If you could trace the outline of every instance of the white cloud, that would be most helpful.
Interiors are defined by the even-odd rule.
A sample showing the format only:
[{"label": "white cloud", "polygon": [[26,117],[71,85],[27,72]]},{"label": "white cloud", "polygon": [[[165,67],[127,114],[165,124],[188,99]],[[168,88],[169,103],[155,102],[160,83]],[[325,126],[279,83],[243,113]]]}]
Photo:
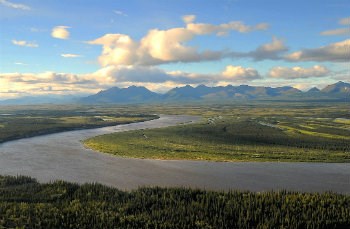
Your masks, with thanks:
[{"label": "white cloud", "polygon": [[60,39],[68,39],[70,35],[70,32],[67,30],[72,27],[66,26],[57,26],[53,28],[51,34],[52,37]]},{"label": "white cloud", "polygon": [[7,94],[10,87],[12,91],[12,95],[16,95],[13,91],[30,93],[34,95],[46,92],[50,89],[50,93],[57,94],[95,93],[99,90],[109,88],[113,86],[121,86],[123,87],[132,85],[145,86],[153,90],[164,91],[169,88],[190,84],[192,85],[207,84],[215,85],[223,81],[230,83],[251,81],[260,77],[257,71],[251,68],[244,68],[240,66],[227,66],[224,71],[213,74],[200,74],[177,71],[171,72],[167,72],[159,68],[146,66],[118,66],[107,66],[92,73],[86,74],[57,73],[53,72],[31,73],[0,73],[0,94]]},{"label": "white cloud", "polygon": [[339,20],[339,24],[344,25],[350,25],[350,17],[346,17],[348,18],[343,18]]},{"label": "white cloud", "polygon": [[120,34],[107,34],[93,41],[87,42],[90,44],[96,44],[103,45],[103,51],[99,58],[99,61],[102,66],[113,65],[153,65],[172,62],[195,62],[199,61],[220,59],[222,54],[219,52],[210,51],[198,52],[197,49],[183,44],[184,43],[192,39],[194,35],[189,31],[183,28],[173,28],[175,29],[163,30],[157,30],[159,29],[150,30],[147,35],[138,42],[131,39],[128,35]]},{"label": "white cloud", "polygon": [[73,54],[61,54],[62,57],[67,58],[76,58],[81,57],[81,55]]},{"label": "white cloud", "polygon": [[271,43],[267,43],[260,46],[255,50],[250,52],[242,53],[244,52],[230,52],[230,53],[226,55],[233,58],[240,57],[247,57],[252,58],[257,61],[268,59],[273,59],[273,60],[277,59],[281,59],[281,54],[287,51],[288,51],[288,47],[285,45],[283,40],[276,37],[272,37],[272,39]]},{"label": "white cloud", "polygon": [[16,3],[13,3],[9,1],[5,0],[0,0],[0,4],[1,4],[8,7],[16,9],[25,10],[30,10],[32,9],[28,6],[23,4]]},{"label": "white cloud", "polygon": [[27,47],[36,48],[40,46],[34,42],[30,42],[23,40],[12,40],[12,42],[14,45]]},{"label": "white cloud", "polygon": [[[230,23],[218,25],[188,23],[185,28],[172,28],[167,30],[151,29],[143,38],[138,41],[133,40],[130,36],[123,34],[108,34],[87,43],[103,46],[103,51],[98,60],[102,66],[113,65],[154,65],[175,62],[196,62],[212,60],[218,60],[223,58],[227,51],[209,51],[211,50],[200,51],[196,48],[186,44],[196,36],[207,34],[213,34],[222,35],[234,30],[241,32],[249,32],[255,30],[260,30],[268,28],[266,24],[260,24],[253,26],[248,26],[241,22],[230,22]],[[186,15],[182,19],[187,22],[191,22],[195,19],[195,15]]]},{"label": "white cloud", "polygon": [[261,78],[261,77],[257,71],[258,70],[256,70],[252,68],[243,68],[242,66],[238,66],[228,65],[225,70],[222,74],[223,77],[222,78],[226,80],[241,81],[249,81]]},{"label": "white cloud", "polygon": [[298,66],[290,68],[286,67],[275,67],[270,70],[268,74],[268,76],[273,78],[288,79],[306,78],[319,77],[323,77],[327,76],[330,72],[326,67],[318,65],[316,65],[310,68],[303,68]]},{"label": "white cloud", "polygon": [[210,59],[210,55],[204,58],[203,53],[199,53],[196,48],[185,45],[185,43],[193,39],[194,35],[191,31],[183,28],[174,28],[167,30],[160,30],[156,29],[150,30],[146,36],[141,40],[139,49],[144,57],[153,59],[153,61],[158,62],[186,62],[199,61],[203,58]]},{"label": "white cloud", "polygon": [[30,27],[32,28],[29,28],[30,32],[36,33],[41,32],[47,32],[47,30],[45,29],[38,28],[34,27]]},{"label": "white cloud", "polygon": [[[99,88],[105,88],[104,84],[95,79],[96,76],[89,74],[76,74],[64,73],[45,72],[37,74],[31,73],[0,73],[0,93],[4,95],[3,97],[12,97],[22,95],[25,93],[33,95],[47,94],[48,89],[51,89],[49,93],[62,95],[66,94],[93,93],[97,92]],[[11,91],[8,89],[11,88]]]},{"label": "white cloud", "polygon": [[300,51],[295,52],[285,56],[285,59],[291,61],[320,61],[343,62],[349,62],[350,58],[350,39],[339,42],[330,44],[326,46],[318,47],[320,48],[308,49],[304,49]]},{"label": "white cloud", "polygon": [[350,22],[350,17],[346,18],[343,18],[338,21],[338,24],[347,26],[347,27],[324,31],[319,34],[329,36],[332,35],[346,35],[350,34],[350,26],[349,28]]},{"label": "white cloud", "polygon": [[93,73],[95,75],[107,79],[107,81],[112,82],[118,83],[123,82],[148,82],[159,83],[167,81],[173,78],[163,70],[157,68],[140,66],[107,66]]},{"label": "white cloud", "polygon": [[188,24],[194,22],[194,21],[196,18],[196,16],[194,15],[184,15],[182,18],[185,23]]},{"label": "white cloud", "polygon": [[264,52],[274,52],[285,51],[286,49],[285,44],[284,46],[283,40],[279,39],[276,37],[272,37],[272,42],[270,43],[265,44],[259,47],[258,50],[260,50]]},{"label": "white cloud", "polygon": [[128,35],[120,34],[107,34],[93,41],[88,42],[89,44],[102,45],[103,49],[102,53],[99,58],[99,61],[102,66],[113,65],[113,64],[117,65],[121,64],[122,65],[130,65],[138,63],[138,55],[137,51],[138,47],[138,43],[132,40]]},{"label": "white cloud", "polygon": [[18,65],[26,66],[29,65],[22,62],[16,62],[13,64]]},{"label": "white cloud", "polygon": [[321,35],[345,35],[350,34],[350,27],[346,28],[342,28],[331,30],[329,30],[321,32]]},{"label": "white cloud", "polygon": [[123,16],[129,16],[126,14],[122,11],[118,10],[114,10],[113,12],[118,15]]},{"label": "white cloud", "polygon": [[220,36],[228,34],[231,31],[236,31],[241,33],[245,33],[254,31],[259,30],[264,30],[268,29],[269,25],[266,23],[261,23],[254,26],[251,26],[247,25],[240,21],[231,21],[231,22],[218,25],[209,24],[205,23],[189,23],[186,25],[186,29],[193,32],[195,34],[199,35],[210,34],[214,34],[214,33]]},{"label": "white cloud", "polygon": [[223,80],[233,82],[246,82],[261,78],[260,74],[254,68],[245,68],[241,66],[234,66],[230,65],[222,72],[211,74],[201,74],[178,71],[169,71],[167,72],[159,68],[146,66],[107,66],[93,73],[93,78],[98,79],[102,82],[111,84],[128,82],[139,83],[157,83],[162,84],[170,82],[180,84],[189,84],[216,83]]},{"label": "white cloud", "polygon": [[283,40],[276,37],[272,37],[272,42],[270,43],[265,44],[259,47],[254,51],[249,53],[255,60],[274,59],[280,59],[280,54],[285,52],[288,51],[288,47],[285,45]]}]

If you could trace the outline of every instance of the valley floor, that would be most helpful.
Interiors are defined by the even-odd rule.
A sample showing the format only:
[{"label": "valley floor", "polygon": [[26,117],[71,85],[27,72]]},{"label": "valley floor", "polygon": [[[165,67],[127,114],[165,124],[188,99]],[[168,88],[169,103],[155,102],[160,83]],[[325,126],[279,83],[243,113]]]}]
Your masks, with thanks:
[{"label": "valley floor", "polygon": [[184,160],[235,161],[275,161],[298,162],[335,162],[350,163],[350,121],[346,118],[340,118],[343,114],[339,110],[339,116],[335,116],[328,107],[317,107],[292,109],[288,108],[269,108],[241,106],[239,107],[225,108],[204,112],[203,119],[201,123],[158,129],[138,130],[93,137],[84,141],[84,145],[98,151],[124,157],[172,160]]}]

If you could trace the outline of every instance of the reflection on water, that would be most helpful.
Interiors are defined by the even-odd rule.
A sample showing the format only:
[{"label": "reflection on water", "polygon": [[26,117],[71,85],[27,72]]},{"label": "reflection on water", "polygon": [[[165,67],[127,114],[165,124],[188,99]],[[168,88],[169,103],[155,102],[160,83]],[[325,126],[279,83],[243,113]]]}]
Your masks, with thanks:
[{"label": "reflection on water", "polygon": [[199,120],[199,117],[189,116],[162,115],[159,119],[145,122],[86,130],[72,131],[18,140],[0,144],[0,174],[16,175],[21,174],[35,177],[40,181],[46,182],[59,179],[81,183],[88,182],[96,182],[124,189],[131,189],[147,185],[196,187],[217,190],[239,189],[244,190],[260,191],[276,189],[284,189],[304,191],[326,191],[330,190],[345,193],[350,193],[350,164],[328,163],[235,163],[195,161],[173,161],[151,160],[121,158],[92,151],[83,147],[80,141],[86,138],[102,134],[139,129],[164,127]]}]

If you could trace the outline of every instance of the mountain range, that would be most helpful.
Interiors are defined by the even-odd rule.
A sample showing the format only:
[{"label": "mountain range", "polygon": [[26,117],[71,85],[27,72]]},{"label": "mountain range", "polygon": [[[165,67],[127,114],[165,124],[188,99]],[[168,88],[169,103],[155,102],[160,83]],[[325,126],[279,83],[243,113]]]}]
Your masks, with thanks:
[{"label": "mountain range", "polygon": [[252,86],[246,85],[234,86],[230,85],[226,86],[209,87],[204,85],[193,87],[189,85],[174,88],[163,94],[153,92],[144,87],[135,86],[131,86],[127,88],[123,88],[113,87],[109,89],[100,91],[96,94],[78,98],[80,97],[70,95],[64,96],[56,96],[52,95],[42,96],[34,96],[9,99],[0,101],[0,105],[14,105],[43,104],[41,103],[50,104],[79,103],[88,104],[118,104],[172,102],[215,101],[263,100],[300,101],[350,101],[350,83],[340,81],[327,86],[321,90],[315,87],[305,92],[289,86],[277,87]]},{"label": "mountain range", "polygon": [[345,101],[350,98],[350,83],[340,82],[327,86],[321,90],[317,88],[312,88],[305,93],[300,90],[289,86],[277,87],[276,88],[259,86],[250,86],[246,85],[234,86],[230,85],[226,86],[210,87],[203,85],[201,85],[194,87],[187,85],[183,87],[177,87],[170,90],[164,94],[159,94],[151,91],[144,87],[131,86],[127,88],[121,88],[115,87],[101,91],[99,93],[85,97],[80,100],[81,103],[95,104],[104,103],[138,103],[161,102],[177,102],[200,101],[218,101],[241,100],[326,100]]}]

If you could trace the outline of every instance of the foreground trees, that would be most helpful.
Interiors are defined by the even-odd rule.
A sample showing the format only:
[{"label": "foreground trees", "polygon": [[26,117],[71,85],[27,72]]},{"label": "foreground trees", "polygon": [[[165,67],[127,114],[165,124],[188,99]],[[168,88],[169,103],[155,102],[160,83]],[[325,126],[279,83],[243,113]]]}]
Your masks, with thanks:
[{"label": "foreground trees", "polygon": [[350,196],[331,193],[317,194],[290,192],[283,191],[259,193],[234,191],[228,192],[217,192],[176,188],[142,188],[129,192],[125,192],[112,188],[96,184],[79,185],[60,181],[48,184],[39,184],[33,179],[26,177],[6,177],[0,176],[0,228],[143,228],[348,228],[350,224]]}]

